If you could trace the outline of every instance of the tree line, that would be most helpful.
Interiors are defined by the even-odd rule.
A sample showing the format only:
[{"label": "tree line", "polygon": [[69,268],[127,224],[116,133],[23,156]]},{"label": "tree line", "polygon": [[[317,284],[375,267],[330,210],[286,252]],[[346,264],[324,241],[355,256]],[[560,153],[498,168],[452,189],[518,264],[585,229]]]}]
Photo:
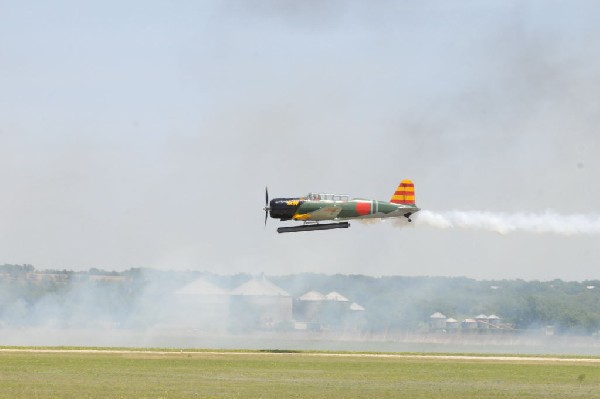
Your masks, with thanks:
[{"label": "tree line", "polygon": [[[477,280],[464,277],[426,277],[386,276],[378,277],[359,275],[301,273],[281,276],[266,276],[269,280],[297,298],[309,291],[318,291],[324,294],[335,291],[365,308],[363,329],[367,332],[396,331],[417,331],[426,329],[431,314],[439,312],[459,320],[481,314],[495,314],[518,330],[536,329],[551,325],[558,334],[597,334],[600,329],[600,279],[576,282],[557,279],[549,281],[499,280]],[[117,321],[124,327],[149,324],[139,306],[150,298],[156,300],[171,295],[177,289],[197,278],[201,277],[226,290],[234,288],[253,277],[247,274],[223,275],[197,271],[169,271],[135,268],[120,272],[103,270],[95,268],[87,271],[49,270],[38,271],[31,265],[6,265],[0,265],[0,325],[22,325],[53,321],[67,325],[91,323],[100,319]],[[63,278],[43,278],[44,275],[63,276]],[[102,275],[107,279],[91,278]]]}]

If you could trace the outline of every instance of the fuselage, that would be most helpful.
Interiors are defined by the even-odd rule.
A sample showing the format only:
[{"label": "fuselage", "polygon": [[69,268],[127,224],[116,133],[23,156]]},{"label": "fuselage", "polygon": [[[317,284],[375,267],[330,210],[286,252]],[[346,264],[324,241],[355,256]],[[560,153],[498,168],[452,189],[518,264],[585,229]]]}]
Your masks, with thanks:
[{"label": "fuselage", "polygon": [[378,218],[403,217],[408,218],[420,209],[414,205],[395,204],[385,201],[357,198],[352,198],[346,195],[324,194],[310,194],[304,197],[284,198],[276,198],[270,201],[269,207],[270,217],[283,220],[309,221],[342,220]]}]

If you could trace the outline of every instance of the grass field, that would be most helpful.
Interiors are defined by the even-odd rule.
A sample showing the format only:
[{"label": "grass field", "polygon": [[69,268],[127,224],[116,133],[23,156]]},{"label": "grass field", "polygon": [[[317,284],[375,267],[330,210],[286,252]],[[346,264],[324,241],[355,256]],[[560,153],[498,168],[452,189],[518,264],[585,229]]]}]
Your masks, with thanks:
[{"label": "grass field", "polygon": [[430,398],[600,398],[600,363],[596,361],[580,361],[564,359],[500,359],[492,357],[471,358],[422,356],[386,356],[352,354],[298,353],[222,352],[99,351],[83,352],[71,350],[51,352],[21,350],[17,351],[4,351],[0,352],[0,398],[195,398],[204,397],[227,398],[295,398],[308,397],[331,398],[379,398],[383,397]]}]

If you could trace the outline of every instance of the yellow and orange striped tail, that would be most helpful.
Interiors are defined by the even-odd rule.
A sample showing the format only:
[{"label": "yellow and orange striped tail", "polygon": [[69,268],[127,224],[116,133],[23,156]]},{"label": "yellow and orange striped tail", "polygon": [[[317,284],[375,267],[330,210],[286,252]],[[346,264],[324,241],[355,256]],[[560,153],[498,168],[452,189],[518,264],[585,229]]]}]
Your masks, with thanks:
[{"label": "yellow and orange striped tail", "polygon": [[390,202],[395,204],[410,205],[415,205],[415,194],[414,185],[411,180],[402,180],[391,199]]}]

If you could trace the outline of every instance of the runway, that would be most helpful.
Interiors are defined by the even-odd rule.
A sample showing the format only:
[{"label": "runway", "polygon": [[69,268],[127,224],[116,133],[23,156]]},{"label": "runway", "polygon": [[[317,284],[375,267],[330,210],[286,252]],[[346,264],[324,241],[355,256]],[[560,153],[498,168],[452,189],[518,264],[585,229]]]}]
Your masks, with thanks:
[{"label": "runway", "polygon": [[113,349],[93,349],[29,348],[0,348],[0,352],[23,353],[59,353],[63,354],[74,353],[83,354],[87,353],[92,354],[169,355],[217,356],[221,355],[254,356],[258,355],[273,356],[298,356],[364,358],[369,358],[439,360],[478,361],[511,362],[565,363],[600,363],[600,358],[592,357],[568,357],[520,356],[477,355],[413,354],[377,353],[363,353],[341,352],[337,353],[327,352],[281,351],[272,350],[256,351],[230,351],[182,349],[178,350]]}]

